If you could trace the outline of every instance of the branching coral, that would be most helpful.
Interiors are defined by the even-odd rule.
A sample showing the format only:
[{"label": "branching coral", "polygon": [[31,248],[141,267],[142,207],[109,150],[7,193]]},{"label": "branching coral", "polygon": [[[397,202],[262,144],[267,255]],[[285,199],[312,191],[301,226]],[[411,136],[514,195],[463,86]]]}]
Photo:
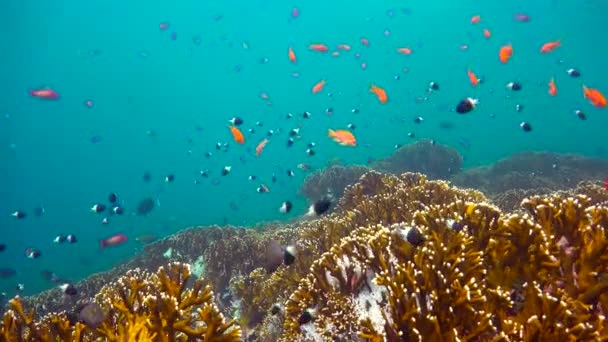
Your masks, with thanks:
[{"label": "branching coral", "polygon": [[156,274],[135,270],[129,272],[114,283],[108,284],[101,290],[96,299],[105,315],[99,327],[90,327],[80,322],[73,323],[66,313],[52,314],[45,316],[41,321],[33,323],[34,312],[26,313],[17,297],[11,301],[11,309],[5,314],[0,331],[6,341],[91,341],[102,338],[107,341],[214,341],[220,342],[240,341],[241,329],[233,320],[227,322],[213,302],[213,291],[199,279],[192,281],[188,264],[171,263],[165,267],[161,267]]},{"label": "branching coral", "polygon": [[[247,276],[240,277],[232,282],[234,293],[241,299],[242,317],[246,323],[257,317],[268,315],[273,304],[284,301],[297,287],[298,283],[307,273],[313,262],[361,225],[380,224],[388,225],[392,223],[410,221],[416,211],[433,205],[446,204],[457,200],[468,201],[482,201],[486,198],[480,193],[473,190],[463,190],[454,188],[442,181],[429,181],[421,174],[407,173],[400,176],[393,176],[371,171],[360,178],[358,183],[349,187],[339,204],[336,212],[318,220],[298,222],[295,238],[298,254],[295,263],[288,267],[282,266],[272,275],[259,268]],[[361,285],[364,281],[360,276],[356,283]]]},{"label": "branching coral", "polygon": [[585,196],[554,195],[528,198],[521,205],[528,213],[506,215],[491,205],[462,200],[427,205],[417,210],[409,221],[391,224],[369,224],[352,232],[313,263],[309,271],[286,302],[282,341],[327,340],[411,341],[479,340],[524,341],[592,341],[608,339],[608,325],[606,321],[608,278],[606,271],[608,267],[608,208],[589,205],[593,201]]}]

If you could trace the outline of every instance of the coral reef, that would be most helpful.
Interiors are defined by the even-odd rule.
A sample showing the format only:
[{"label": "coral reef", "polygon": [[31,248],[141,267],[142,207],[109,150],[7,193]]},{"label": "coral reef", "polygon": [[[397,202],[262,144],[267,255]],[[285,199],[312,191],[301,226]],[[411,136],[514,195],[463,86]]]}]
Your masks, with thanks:
[{"label": "coral reef", "polygon": [[[125,263],[107,272],[98,273],[74,284],[80,293],[76,298],[64,296],[60,289],[54,288],[43,292],[35,296],[23,298],[25,306],[35,308],[36,318],[51,312],[70,311],[86,302],[90,298],[96,295],[105,284],[115,281],[130,270],[138,268],[143,271],[154,272],[161,266],[173,261],[191,264],[196,277],[203,276],[212,286],[220,292],[225,289],[232,278],[241,274],[248,274],[256,268],[263,262],[266,243],[272,238],[276,239],[282,243],[286,243],[293,234],[293,227],[276,224],[271,222],[258,229],[247,229],[229,226],[223,227],[218,226],[189,228],[177,234],[144,246],[144,251]],[[222,295],[216,303],[223,309],[231,305],[231,297]]]},{"label": "coral reef", "polygon": [[0,336],[6,341],[94,341],[101,338],[107,341],[215,341],[220,342],[241,341],[241,328],[232,320],[227,322],[222,314],[213,302],[214,295],[210,286],[205,286],[201,279],[192,280],[188,264],[171,263],[164,267],[160,267],[156,273],[151,273],[137,269],[130,271],[115,282],[105,285],[95,298],[101,316],[98,322],[75,321],[67,312],[48,314],[35,323],[33,310],[26,313],[18,296],[10,302],[11,309],[5,313],[0,328]]},{"label": "coral reef", "polygon": [[349,185],[354,184],[359,178],[369,170],[367,167],[355,165],[346,166],[336,165],[332,165],[321,170],[316,171],[307,176],[298,193],[311,201],[320,199],[329,194],[336,198],[340,198],[344,192],[345,188]]},{"label": "coral reef", "polygon": [[547,152],[525,152],[512,155],[491,165],[468,169],[453,176],[450,180],[457,186],[472,187],[481,191],[489,196],[515,189],[546,191],[563,190],[576,187],[579,182],[586,181],[603,180],[608,174],[608,161],[604,159],[589,158],[576,155],[562,154]]},{"label": "coral reef", "polygon": [[[371,171],[362,176],[357,184],[348,187],[338,206],[338,210],[330,215],[317,220],[299,222],[295,237],[297,253],[296,263],[288,267],[282,266],[276,271],[270,274],[260,267],[248,275],[237,278],[231,283],[235,296],[240,298],[241,318],[250,321],[247,317],[256,317],[256,321],[269,314],[274,304],[284,302],[297,287],[315,261],[324,253],[328,251],[360,226],[374,223],[387,225],[411,220],[415,212],[430,205],[450,203],[456,200],[475,201],[484,201],[485,197],[479,192],[472,190],[463,190],[450,187],[445,181],[428,181],[423,175],[410,173],[398,177]],[[262,325],[261,327],[252,333],[263,341],[263,336],[273,336],[275,330]],[[274,328],[277,320],[272,320]]]},{"label": "coral reef", "polygon": [[[585,341],[608,340],[608,324],[605,319],[608,302],[608,192],[597,183],[581,182],[575,189],[550,193],[555,188],[546,185],[542,195],[517,187],[500,189],[491,195],[499,207],[477,190],[457,188],[442,180],[430,180],[420,173],[407,173],[397,176],[369,170],[345,189],[334,211],[317,219],[304,219],[284,224],[269,223],[253,229],[230,227],[194,228],[147,246],[144,252],[120,269],[122,278],[115,273],[95,278],[80,301],[62,303],[68,310],[39,318],[42,301],[34,301],[35,307],[14,299],[4,317],[1,330],[5,339],[21,336],[28,340],[46,340],[45,330],[55,338],[120,340],[118,336],[129,334],[143,340],[157,341],[162,336],[175,336],[175,340],[196,340],[195,336],[207,332],[233,340],[266,341],[400,341],[408,340]],[[266,268],[268,245],[295,247],[295,262]],[[74,308],[87,303],[96,292],[95,301],[105,316],[97,324],[74,320]],[[150,269],[176,261],[152,274]],[[221,314],[237,319],[227,323]],[[26,312],[22,307],[34,307],[36,311]],[[215,296],[209,288],[219,290]]]},{"label": "coral reef", "polygon": [[388,225],[369,225],[356,230],[316,261],[285,304],[284,330],[280,341],[321,340],[327,341],[364,339],[372,341],[421,340],[515,340],[519,341],[558,340],[596,341],[608,339],[608,327],[604,315],[608,302],[606,269],[608,265],[608,240],[606,236],[608,224],[608,208],[592,206],[587,196],[567,197],[555,196],[527,198],[522,205],[527,215],[505,215],[492,205],[462,201],[432,206],[416,212],[411,222]]},{"label": "coral reef", "polygon": [[400,174],[404,172],[419,172],[424,174],[430,179],[447,179],[460,171],[463,163],[463,159],[456,149],[444,145],[438,144],[431,140],[421,140],[414,143],[402,146],[389,157],[378,160],[371,165],[372,169],[395,174]]}]

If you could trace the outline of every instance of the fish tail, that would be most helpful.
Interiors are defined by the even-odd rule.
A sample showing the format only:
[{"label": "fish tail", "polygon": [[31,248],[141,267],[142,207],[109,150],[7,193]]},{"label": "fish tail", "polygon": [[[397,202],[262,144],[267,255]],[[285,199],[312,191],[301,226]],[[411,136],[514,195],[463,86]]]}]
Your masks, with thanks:
[{"label": "fish tail", "polygon": [[327,137],[335,137],[336,135],[335,131],[331,130],[333,129],[328,129],[328,133]]},{"label": "fish tail", "polygon": [[100,240],[100,250],[103,250],[104,248],[107,244],[105,240]]}]

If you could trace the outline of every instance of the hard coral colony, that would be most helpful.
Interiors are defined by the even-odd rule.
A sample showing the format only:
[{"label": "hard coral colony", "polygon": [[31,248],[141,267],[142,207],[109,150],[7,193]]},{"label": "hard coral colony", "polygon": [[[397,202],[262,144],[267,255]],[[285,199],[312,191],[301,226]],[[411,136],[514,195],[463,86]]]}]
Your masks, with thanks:
[{"label": "hard coral colony", "polygon": [[116,282],[103,287],[95,299],[103,314],[103,319],[95,324],[79,321],[74,322],[65,312],[47,315],[37,322],[33,321],[34,311],[26,312],[19,298],[11,300],[9,309],[4,316],[0,332],[0,340],[7,341],[191,341],[240,341],[241,330],[234,320],[226,321],[213,302],[213,291],[199,279],[192,281],[189,266],[177,263],[171,263],[165,267],[161,267],[156,274],[136,270],[130,271]]}]

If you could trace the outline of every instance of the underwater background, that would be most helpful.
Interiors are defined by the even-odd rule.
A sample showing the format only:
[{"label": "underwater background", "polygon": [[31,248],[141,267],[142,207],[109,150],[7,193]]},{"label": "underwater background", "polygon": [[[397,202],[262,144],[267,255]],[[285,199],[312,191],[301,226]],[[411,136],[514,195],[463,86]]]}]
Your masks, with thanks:
[{"label": "underwater background", "polygon": [[[16,284],[24,284],[23,295],[35,294],[54,285],[41,277],[40,272],[47,269],[72,282],[123,262],[143,247],[135,238],[149,233],[161,238],[191,226],[219,224],[250,226],[262,221],[291,219],[305,213],[309,204],[297,193],[308,172],[296,167],[303,162],[318,170],[331,163],[358,164],[389,156],[397,146],[428,138],[457,149],[464,156],[464,167],[489,164],[519,151],[544,150],[608,158],[603,142],[608,121],[605,111],[591,106],[582,94],[582,84],[606,91],[608,45],[601,43],[608,6],[605,1],[359,1],[243,1],[219,2],[189,1],[0,1],[1,30],[0,81],[0,225],[6,250],[0,254],[0,266],[16,270],[17,274],[0,280],[0,290],[14,296]],[[127,214],[109,217],[109,224],[102,224],[103,215],[90,212],[92,205],[107,202],[109,193],[117,194]],[[328,128],[343,129],[354,123],[358,147],[342,147],[326,137]],[[243,118],[244,145],[235,143],[226,125],[233,116]],[[452,109],[465,97],[479,98],[481,104],[469,115],[457,115]],[[308,49],[314,43],[351,45],[337,57]],[[99,240],[118,233],[126,234],[130,240],[122,246],[99,250]],[[56,102],[30,97],[28,90],[50,87],[62,96]],[[140,200],[151,196],[158,206],[147,216],[131,215]],[[508,64],[499,63],[498,49],[511,42],[515,52]],[[368,90],[372,83],[385,89],[390,100],[382,105]],[[560,39],[563,45],[550,54],[539,54],[541,44]],[[255,148],[271,128],[275,131],[260,157],[255,157]],[[59,234],[75,234],[79,241],[74,244],[52,244]],[[485,81],[475,88],[470,84],[465,71],[470,68]],[[299,140],[287,148],[288,131],[301,125]],[[556,97],[547,95],[547,83],[554,76],[559,91]],[[504,88],[511,80],[520,82],[524,89],[516,94]],[[295,204],[290,214],[282,214],[277,209],[287,199]],[[311,87],[322,79],[328,81],[321,93],[311,94]],[[27,248],[35,248],[43,254],[34,260],[24,256]],[[512,20],[517,12],[529,15],[529,23]],[[571,78],[565,71],[571,67],[581,71],[581,78]],[[295,65],[286,57],[290,45],[298,56]],[[427,93],[429,82],[437,82],[441,88],[438,92]],[[10,214],[18,209],[29,215],[19,221]],[[585,122],[572,114],[577,108],[588,114]],[[308,142],[315,142],[315,156],[306,156]],[[525,133],[518,125],[525,120],[534,130]],[[395,50],[410,46],[414,53],[405,56]],[[270,188],[269,194],[255,191],[262,182]],[[233,166],[229,176],[220,176],[223,166]],[[44,205],[44,215],[35,217],[33,209]],[[216,150],[216,142],[229,143],[229,149]],[[474,14],[482,17],[480,24],[469,23]],[[493,32],[490,40],[483,37],[483,27]],[[450,130],[439,126],[444,120],[452,123]],[[200,170],[209,170],[209,178],[200,177]],[[301,112],[312,112],[310,119],[302,119]],[[168,174],[176,177],[172,183],[163,181]],[[146,171],[152,176],[148,183],[142,179]],[[361,45],[360,38],[369,39],[370,46]],[[425,118],[421,124],[413,123],[417,116]],[[514,109],[518,103],[525,107],[520,113]],[[295,19],[291,12],[296,7],[300,13]],[[161,22],[170,26],[159,30]]]}]

